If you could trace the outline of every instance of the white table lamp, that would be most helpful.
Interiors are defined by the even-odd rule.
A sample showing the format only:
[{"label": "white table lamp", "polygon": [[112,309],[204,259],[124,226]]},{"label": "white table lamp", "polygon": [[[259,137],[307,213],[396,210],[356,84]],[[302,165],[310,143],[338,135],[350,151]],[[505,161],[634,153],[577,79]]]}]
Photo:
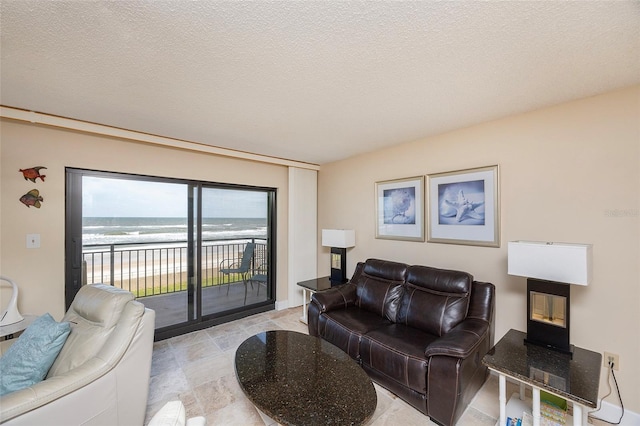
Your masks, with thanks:
[{"label": "white table lamp", "polygon": [[590,282],[592,274],[592,246],[587,244],[575,244],[529,241],[514,241],[508,243],[508,275],[527,277],[527,342],[543,346],[566,353],[572,352],[569,341],[570,321],[570,288],[570,284],[587,286]]},{"label": "white table lamp", "polygon": [[331,268],[330,281],[337,283],[343,283],[347,281],[346,270],[346,249],[355,246],[355,230],[333,229],[322,229],[322,246],[331,247]]},{"label": "white table lamp", "polygon": [[[18,287],[16,283],[10,279],[4,276],[0,276],[0,281],[8,282],[11,286],[13,291],[11,297],[7,306],[0,315],[0,326],[4,326],[16,323],[21,321],[24,319],[19,312],[17,307],[18,293]],[[0,282],[0,285],[8,286],[5,283]]]}]

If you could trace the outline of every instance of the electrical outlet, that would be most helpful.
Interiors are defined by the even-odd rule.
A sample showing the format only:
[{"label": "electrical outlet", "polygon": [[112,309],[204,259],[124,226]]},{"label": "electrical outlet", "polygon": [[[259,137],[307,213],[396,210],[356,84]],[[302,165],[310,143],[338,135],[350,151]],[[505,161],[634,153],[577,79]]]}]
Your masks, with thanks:
[{"label": "electrical outlet", "polygon": [[604,367],[610,368],[609,367],[610,362],[614,363],[613,364],[613,370],[618,371],[619,369],[619,356],[620,355],[607,352],[604,352],[603,363]]},{"label": "electrical outlet", "polygon": [[31,249],[35,249],[40,248],[40,234],[27,234],[26,237],[26,248]]}]

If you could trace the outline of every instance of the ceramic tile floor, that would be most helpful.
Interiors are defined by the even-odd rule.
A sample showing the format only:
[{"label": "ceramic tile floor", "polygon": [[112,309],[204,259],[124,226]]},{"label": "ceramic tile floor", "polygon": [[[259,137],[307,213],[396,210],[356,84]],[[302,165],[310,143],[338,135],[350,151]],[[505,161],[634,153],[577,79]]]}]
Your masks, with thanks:
[{"label": "ceramic tile floor", "polygon": [[[219,425],[265,426],[271,424],[268,420],[264,420],[249,400],[245,397],[236,380],[233,362],[236,348],[248,337],[267,330],[284,329],[307,333],[307,326],[300,322],[301,308],[293,308],[281,311],[271,311],[155,343],[152,363],[146,422],[169,400],[181,400],[185,405],[188,417],[205,415],[208,426]],[[367,426],[406,425],[436,425],[424,415],[382,387],[375,385],[378,398],[377,409]],[[495,426],[499,414],[497,377],[492,375],[478,393],[457,424],[464,426]],[[507,396],[518,390],[516,384],[508,383]]]}]

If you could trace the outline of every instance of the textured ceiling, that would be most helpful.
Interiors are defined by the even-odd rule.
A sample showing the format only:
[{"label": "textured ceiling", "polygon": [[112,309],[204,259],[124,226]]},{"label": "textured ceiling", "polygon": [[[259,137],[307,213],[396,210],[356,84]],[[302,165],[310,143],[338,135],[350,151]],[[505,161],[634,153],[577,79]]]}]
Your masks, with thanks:
[{"label": "textured ceiling", "polygon": [[640,83],[640,1],[452,2],[324,1],[196,2],[174,1],[1,1],[0,104],[206,144],[318,164],[494,119]]}]

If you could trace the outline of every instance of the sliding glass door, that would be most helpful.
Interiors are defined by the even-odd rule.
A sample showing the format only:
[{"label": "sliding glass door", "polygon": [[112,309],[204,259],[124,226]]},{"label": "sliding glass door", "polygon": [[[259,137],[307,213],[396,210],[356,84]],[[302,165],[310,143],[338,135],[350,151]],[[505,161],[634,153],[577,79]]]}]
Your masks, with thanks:
[{"label": "sliding glass door", "polygon": [[66,256],[66,300],[68,306],[81,286],[101,282],[128,290],[141,302],[156,311],[156,328],[166,337],[196,328],[200,325],[212,324],[237,317],[244,311],[273,307],[272,271],[273,213],[276,192],[272,189],[225,185],[192,181],[71,169],[67,169]]},{"label": "sliding glass door", "polygon": [[269,193],[264,191],[224,189],[206,186],[202,190],[202,278],[203,288],[202,311],[204,315],[237,309],[252,304],[266,302],[270,297],[268,258],[269,248]]}]

